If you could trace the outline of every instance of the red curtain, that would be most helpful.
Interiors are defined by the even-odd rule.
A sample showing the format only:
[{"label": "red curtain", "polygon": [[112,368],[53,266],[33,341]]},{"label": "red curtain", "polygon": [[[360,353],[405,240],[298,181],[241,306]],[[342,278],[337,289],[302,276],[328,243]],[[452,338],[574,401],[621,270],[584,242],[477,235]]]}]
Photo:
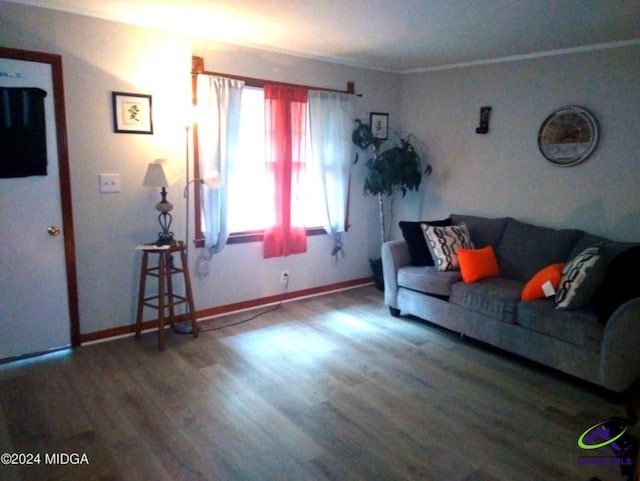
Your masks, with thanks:
[{"label": "red curtain", "polygon": [[266,168],[275,209],[275,220],[273,225],[266,228],[264,236],[264,258],[287,256],[291,254],[306,252],[306,233],[301,208],[304,191],[303,184],[304,180],[307,101],[307,89],[302,88],[276,85],[265,85]]}]

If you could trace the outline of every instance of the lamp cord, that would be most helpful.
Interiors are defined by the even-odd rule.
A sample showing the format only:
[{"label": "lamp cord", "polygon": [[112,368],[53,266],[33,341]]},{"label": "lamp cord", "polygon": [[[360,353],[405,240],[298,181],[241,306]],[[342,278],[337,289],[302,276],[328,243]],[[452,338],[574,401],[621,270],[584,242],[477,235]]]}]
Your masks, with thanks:
[{"label": "lamp cord", "polygon": [[237,326],[251,321],[259,317],[268,313],[274,312],[280,309],[285,299],[288,288],[288,280],[277,304],[250,317],[234,322],[220,326],[211,327],[205,329],[201,328],[199,332],[201,333],[213,331],[217,331],[231,327]]},{"label": "lamp cord", "polygon": [[[189,219],[190,215],[189,208],[189,200],[190,196],[188,190],[191,181],[189,179],[189,137],[190,125],[185,125],[185,131],[186,173],[186,184],[184,194],[186,205],[186,218],[185,253],[188,260],[189,238]],[[237,326],[251,321],[261,316],[271,312],[274,312],[281,308],[287,292],[289,282],[287,277],[284,289],[277,304],[248,318],[228,324],[204,329],[200,328],[199,333],[221,330],[230,327]]]}]

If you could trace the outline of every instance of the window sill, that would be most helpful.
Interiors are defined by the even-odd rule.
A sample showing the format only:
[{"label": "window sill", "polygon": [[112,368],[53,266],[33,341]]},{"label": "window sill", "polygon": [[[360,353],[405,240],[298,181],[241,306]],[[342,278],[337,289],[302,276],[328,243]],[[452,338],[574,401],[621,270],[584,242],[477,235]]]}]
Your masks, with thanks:
[{"label": "window sill", "polygon": [[[264,232],[263,230],[257,230],[255,231],[251,231],[231,233],[227,241],[227,245],[255,242],[263,242]],[[325,235],[326,232],[323,227],[306,228],[307,236]],[[204,238],[200,237],[194,240],[195,246],[199,248],[204,247]]]}]

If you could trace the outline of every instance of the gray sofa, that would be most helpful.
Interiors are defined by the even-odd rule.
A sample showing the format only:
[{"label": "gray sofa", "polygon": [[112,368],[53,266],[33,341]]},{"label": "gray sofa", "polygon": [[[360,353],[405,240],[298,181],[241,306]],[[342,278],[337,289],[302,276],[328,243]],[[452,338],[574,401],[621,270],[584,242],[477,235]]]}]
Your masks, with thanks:
[{"label": "gray sofa", "polygon": [[[424,265],[423,261],[415,262],[415,245],[411,249],[406,239],[386,242],[382,247],[385,304],[389,306],[392,315],[413,315],[456,332],[511,352],[616,392],[625,391],[640,375],[640,293],[636,293],[639,245],[617,242],[577,230],[545,228],[509,218],[490,218],[451,214],[450,223],[465,225],[476,248],[492,246],[499,268],[499,276],[486,278],[470,283],[464,283],[459,271],[439,271],[434,265]],[[576,309],[557,309],[553,297],[533,300],[521,301],[522,288],[539,270],[552,263],[568,261],[591,245],[600,245],[602,271],[596,293],[587,305]],[[625,270],[633,274],[633,279],[625,278]]]}]

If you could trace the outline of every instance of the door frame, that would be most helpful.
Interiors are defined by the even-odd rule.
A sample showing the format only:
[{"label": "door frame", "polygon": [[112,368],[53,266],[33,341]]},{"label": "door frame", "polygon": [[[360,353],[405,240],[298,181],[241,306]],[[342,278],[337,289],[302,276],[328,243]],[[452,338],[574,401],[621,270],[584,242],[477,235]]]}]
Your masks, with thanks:
[{"label": "door frame", "polygon": [[62,220],[67,284],[67,289],[71,337],[70,342],[71,346],[80,346],[80,336],[79,313],[74,233],[72,207],[71,188],[65,106],[62,60],[60,55],[34,51],[0,47],[0,57],[30,62],[50,64],[52,75],[54,112],[56,127],[57,149]]}]

